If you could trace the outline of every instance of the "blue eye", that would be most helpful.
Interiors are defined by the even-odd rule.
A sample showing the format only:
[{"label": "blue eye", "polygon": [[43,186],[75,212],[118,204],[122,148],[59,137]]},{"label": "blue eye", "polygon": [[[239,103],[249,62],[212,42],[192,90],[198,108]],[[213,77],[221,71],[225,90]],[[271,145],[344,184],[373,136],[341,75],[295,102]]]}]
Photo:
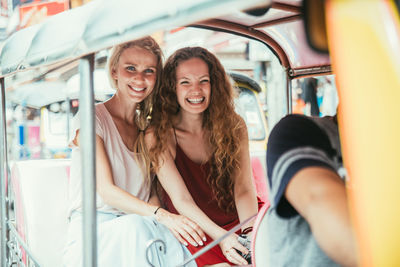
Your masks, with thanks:
[{"label": "blue eye", "polygon": [[125,68],[127,69],[126,70],[130,71],[134,71],[137,69],[133,66],[129,66]]},{"label": "blue eye", "polygon": [[156,73],[155,72],[155,70],[151,69],[147,69],[143,72],[150,74]]}]

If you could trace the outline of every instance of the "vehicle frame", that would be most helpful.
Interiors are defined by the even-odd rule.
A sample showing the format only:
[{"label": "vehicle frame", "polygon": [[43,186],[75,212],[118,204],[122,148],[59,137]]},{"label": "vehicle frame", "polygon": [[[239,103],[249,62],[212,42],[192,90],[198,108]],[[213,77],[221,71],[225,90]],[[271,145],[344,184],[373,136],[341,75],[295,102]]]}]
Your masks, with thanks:
[{"label": "vehicle frame", "polygon": [[[400,263],[398,249],[400,245],[400,215],[394,208],[400,201],[400,186],[398,156],[400,149],[400,107],[397,102],[400,97],[400,26],[399,1],[379,0],[362,1],[348,0],[305,1],[304,7],[301,1],[277,0],[224,0],[218,1],[204,0],[188,1],[178,0],[142,2],[140,8],[130,1],[92,1],[84,6],[55,15],[43,23],[20,31],[11,36],[2,48],[0,81],[1,89],[0,114],[1,129],[0,133],[1,233],[1,267],[11,266],[9,242],[10,236],[14,236],[25,251],[29,250],[8,219],[11,202],[9,191],[10,171],[8,164],[5,115],[5,101],[6,79],[18,72],[34,69],[52,69],[78,59],[81,78],[81,93],[80,97],[82,129],[82,157],[83,175],[89,179],[84,179],[84,266],[97,266],[96,259],[95,185],[94,106],[93,87],[94,53],[116,44],[129,41],[168,27],[189,26],[224,31],[256,39],[266,44],[277,56],[286,74],[286,82],[284,87],[286,98],[286,109],[280,117],[291,112],[291,79],[335,73],[339,92],[340,106],[338,115],[344,162],[350,179],[348,189],[352,217],[355,228],[361,266],[394,266]],[[302,37],[295,42],[283,33],[292,25]],[[256,247],[254,266],[265,266],[262,254],[257,255]],[[310,47],[329,50],[329,55],[314,50]],[[136,10],[138,16],[132,17],[129,10]],[[260,232],[256,237],[256,246],[260,239]],[[73,21],[79,25],[71,28]],[[30,255],[35,263],[35,255]],[[237,12],[245,9],[247,13]],[[49,36],[53,42],[49,43]]]}]

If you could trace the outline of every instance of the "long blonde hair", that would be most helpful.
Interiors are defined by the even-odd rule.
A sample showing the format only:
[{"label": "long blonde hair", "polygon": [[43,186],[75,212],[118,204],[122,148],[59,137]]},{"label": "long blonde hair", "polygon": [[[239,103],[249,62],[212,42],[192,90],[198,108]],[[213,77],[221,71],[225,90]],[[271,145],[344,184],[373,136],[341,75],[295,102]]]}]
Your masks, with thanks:
[{"label": "long blonde hair", "polygon": [[113,71],[116,69],[121,55],[125,49],[133,47],[140,47],[150,52],[155,55],[157,60],[156,71],[156,82],[152,92],[140,103],[137,106],[135,120],[138,130],[138,134],[134,146],[135,157],[142,169],[146,177],[149,184],[151,183],[150,172],[150,160],[144,138],[145,132],[149,124],[149,119],[150,121],[154,101],[154,97],[158,94],[161,83],[163,68],[163,57],[162,50],[154,39],[147,35],[146,37],[118,45],[114,46],[111,51],[108,60],[107,65],[109,80],[111,87],[117,89],[117,81],[112,76]]},{"label": "long blonde hair", "polygon": [[203,112],[203,126],[209,134],[209,142],[212,149],[212,156],[210,162],[211,167],[210,174],[207,181],[212,189],[220,208],[228,212],[235,212],[234,195],[233,189],[234,185],[234,173],[240,168],[239,163],[241,120],[239,115],[235,112],[234,101],[234,90],[226,73],[222,65],[216,57],[206,49],[199,47],[187,47],[178,50],[168,58],[164,67],[163,80],[163,84],[159,94],[155,100],[153,114],[153,118],[151,123],[154,128],[154,133],[156,141],[149,153],[154,172],[159,168],[160,164],[158,155],[167,149],[166,140],[171,128],[173,127],[173,120],[177,115],[180,109],[177,99],[176,90],[176,69],[181,62],[194,58],[198,58],[204,61],[208,66],[211,85],[211,94],[209,107]]}]

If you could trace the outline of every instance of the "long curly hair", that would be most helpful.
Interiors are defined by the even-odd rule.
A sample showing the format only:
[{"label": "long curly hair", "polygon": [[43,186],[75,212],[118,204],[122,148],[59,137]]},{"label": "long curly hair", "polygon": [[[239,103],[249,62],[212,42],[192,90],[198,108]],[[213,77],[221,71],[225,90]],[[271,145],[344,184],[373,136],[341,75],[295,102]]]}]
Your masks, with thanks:
[{"label": "long curly hair", "polygon": [[113,71],[116,69],[121,55],[124,50],[133,47],[140,47],[150,52],[156,56],[157,63],[156,68],[156,82],[152,92],[140,103],[137,106],[135,120],[138,132],[136,142],[135,140],[134,148],[136,160],[139,162],[143,172],[146,176],[148,183],[152,182],[150,177],[150,160],[144,138],[145,132],[149,124],[150,119],[155,96],[158,94],[161,83],[163,68],[163,53],[157,42],[151,36],[147,36],[142,38],[118,45],[114,46],[111,50],[107,64],[108,76],[111,87],[117,89],[117,81],[112,76]]},{"label": "long curly hair", "polygon": [[174,120],[178,114],[180,109],[177,98],[176,91],[176,69],[181,62],[194,58],[198,58],[204,61],[208,65],[211,87],[210,105],[203,113],[203,128],[207,131],[209,138],[209,143],[212,150],[212,155],[209,162],[211,167],[210,174],[207,181],[212,189],[218,203],[219,207],[227,212],[233,212],[236,210],[234,200],[234,174],[240,168],[239,163],[239,150],[241,123],[239,115],[235,112],[234,101],[235,92],[225,71],[221,63],[214,55],[204,48],[198,47],[186,47],[178,50],[168,58],[164,67],[163,78],[163,82],[159,94],[154,103],[153,113],[151,122],[156,140],[155,145],[149,150],[153,171],[157,171],[161,163],[158,156],[167,149],[166,140],[172,129]]}]

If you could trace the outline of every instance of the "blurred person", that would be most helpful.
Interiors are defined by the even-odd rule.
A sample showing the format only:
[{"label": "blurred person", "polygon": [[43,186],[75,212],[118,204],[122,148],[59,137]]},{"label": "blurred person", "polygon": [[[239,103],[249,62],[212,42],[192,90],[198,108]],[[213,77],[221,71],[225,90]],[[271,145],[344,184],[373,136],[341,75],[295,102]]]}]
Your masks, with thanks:
[{"label": "blurred person", "polygon": [[317,94],[318,80],[314,78],[305,78],[301,85],[302,93],[302,98],[305,103],[305,110],[304,114],[310,116],[317,116],[317,118],[320,114],[317,98]]},{"label": "blurred person", "polygon": [[[159,89],[162,72],[162,52],[157,43],[150,36],[130,42],[115,46],[110,55],[108,63],[109,78],[112,87],[117,89],[115,95],[106,102],[96,104],[95,109],[97,208],[97,227],[98,266],[150,266],[146,260],[146,244],[153,239],[159,239],[165,242],[167,248],[164,255],[154,246],[151,251],[150,256],[153,266],[175,266],[191,254],[173,235],[179,233],[183,236],[192,235],[199,239],[205,235],[194,222],[184,217],[169,213],[166,211],[160,212],[160,203],[156,195],[152,194],[151,187],[152,182],[144,142],[144,132],[147,126],[155,92]],[[74,118],[72,140],[71,144],[73,148],[70,186],[69,190],[70,210],[68,237],[64,255],[64,266],[78,267],[82,265],[82,185],[80,152],[79,113]],[[197,266],[193,262],[188,266]]]},{"label": "blurred person", "polygon": [[[154,106],[152,122],[152,126],[146,134],[146,140],[150,149],[150,156],[153,166],[163,190],[163,197],[166,209],[172,212],[182,214],[197,222],[207,235],[204,245],[222,236],[231,228],[258,212],[258,207],[263,204],[257,197],[252,178],[247,129],[244,121],[234,110],[234,91],[222,65],[212,53],[201,47],[187,47],[178,50],[168,58],[164,68],[163,85]],[[247,222],[240,231],[225,238],[215,247],[196,259],[198,266],[228,266],[232,264],[244,265],[248,263],[243,256],[249,257],[249,250],[237,241],[239,232],[250,241],[251,237],[253,222]],[[187,245],[193,255],[201,248],[202,242],[197,246]]]},{"label": "blurred person", "polygon": [[267,152],[267,165],[270,188],[270,196],[271,206],[267,213],[268,219],[269,258],[271,266],[308,266],[357,266],[357,258],[354,234],[350,219],[345,182],[345,174],[342,161],[341,150],[336,117],[313,118],[300,115],[288,115],[278,122],[271,132],[268,143]]},{"label": "blurred person", "polygon": [[292,81],[292,113],[299,114],[304,114],[305,103],[303,99],[301,97],[302,91],[299,80],[297,79]]},{"label": "blurred person", "polygon": [[339,100],[334,80],[333,78],[327,76],[323,85],[323,91],[324,89],[322,103],[320,108],[321,114],[321,116],[333,116],[337,113],[336,112]]}]

